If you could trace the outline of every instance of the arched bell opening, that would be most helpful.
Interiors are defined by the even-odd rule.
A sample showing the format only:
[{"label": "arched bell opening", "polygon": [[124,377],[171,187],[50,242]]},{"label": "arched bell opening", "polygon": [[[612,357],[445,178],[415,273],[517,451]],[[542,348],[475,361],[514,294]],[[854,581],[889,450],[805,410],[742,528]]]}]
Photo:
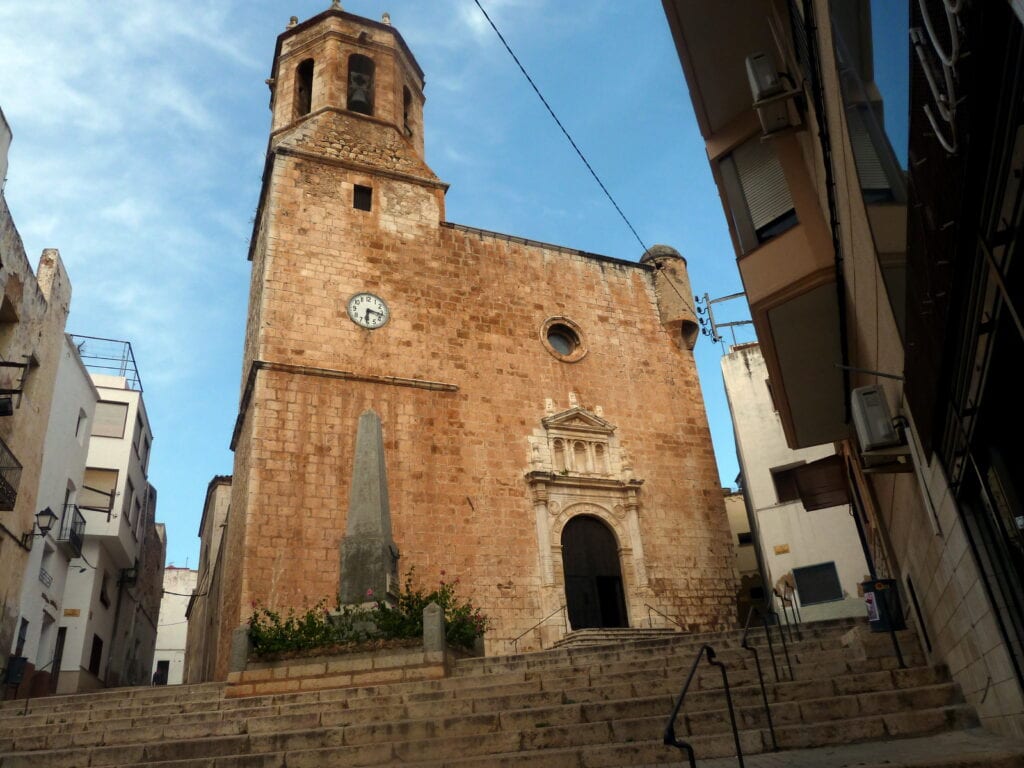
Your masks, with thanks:
[{"label": "arched bell opening", "polygon": [[348,77],[347,110],[373,116],[374,112],[374,76],[375,66],[373,60],[360,54],[352,54],[349,58]]}]

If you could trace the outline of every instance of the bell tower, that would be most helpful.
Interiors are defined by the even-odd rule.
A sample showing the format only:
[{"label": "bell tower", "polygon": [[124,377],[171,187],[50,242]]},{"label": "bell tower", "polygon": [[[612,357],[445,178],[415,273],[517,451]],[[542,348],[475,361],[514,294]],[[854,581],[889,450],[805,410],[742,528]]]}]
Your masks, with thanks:
[{"label": "bell tower", "polygon": [[297,127],[317,114],[332,110],[390,126],[412,143],[416,154],[423,159],[423,133],[424,75],[398,31],[392,26],[387,13],[379,23],[347,13],[336,2],[332,8],[300,24],[294,16],[284,34],[279,37],[271,78],[267,81],[271,90],[272,138]]}]

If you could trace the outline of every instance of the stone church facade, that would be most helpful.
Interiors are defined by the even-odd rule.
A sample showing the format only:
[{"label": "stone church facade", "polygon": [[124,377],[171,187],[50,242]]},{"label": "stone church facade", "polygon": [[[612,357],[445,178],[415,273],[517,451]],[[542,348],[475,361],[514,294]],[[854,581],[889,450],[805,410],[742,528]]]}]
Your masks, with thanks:
[{"label": "stone church facade", "polygon": [[540,648],[565,633],[562,605],[572,626],[665,626],[667,617],[689,628],[714,628],[732,622],[736,584],[731,540],[692,351],[696,330],[685,263],[671,248],[655,246],[638,264],[449,223],[444,208],[446,186],[423,160],[423,72],[390,20],[375,22],[332,8],[280,35],[271,78],[272,133],[250,252],[252,279],[239,414],[232,440],[235,464],[224,551],[216,678],[225,677],[232,630],[245,623],[255,602],[280,609],[302,608],[339,593],[339,544],[345,532],[357,421],[372,409],[382,424],[392,527],[400,575],[414,567],[416,580],[428,586],[446,574],[491,617],[487,653]]}]

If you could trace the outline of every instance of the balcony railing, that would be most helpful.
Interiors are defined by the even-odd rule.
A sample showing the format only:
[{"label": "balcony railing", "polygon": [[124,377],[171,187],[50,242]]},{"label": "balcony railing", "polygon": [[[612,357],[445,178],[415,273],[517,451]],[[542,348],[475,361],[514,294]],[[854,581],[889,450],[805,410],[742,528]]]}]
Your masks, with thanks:
[{"label": "balcony railing", "polygon": [[42,567],[40,567],[39,574],[39,580],[42,584],[48,588],[52,586],[53,576],[47,571]]},{"label": "balcony railing", "polygon": [[81,555],[82,544],[86,522],[77,505],[68,503],[65,507],[59,529],[56,536],[57,543],[67,544],[73,557],[77,557]]},{"label": "balcony railing", "polygon": [[5,511],[13,510],[15,505],[22,467],[6,444],[0,439],[0,510]]}]

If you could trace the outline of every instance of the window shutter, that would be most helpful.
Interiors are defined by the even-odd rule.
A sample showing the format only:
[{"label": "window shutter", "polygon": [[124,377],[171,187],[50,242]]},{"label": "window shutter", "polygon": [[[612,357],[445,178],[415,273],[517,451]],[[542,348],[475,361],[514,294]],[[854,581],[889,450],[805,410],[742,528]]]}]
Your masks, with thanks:
[{"label": "window shutter", "polygon": [[849,503],[848,485],[843,460],[840,456],[834,455],[797,467],[794,472],[800,499],[805,509],[809,511],[824,509]]},{"label": "window shutter", "polygon": [[864,113],[864,108],[853,106],[848,109],[846,113],[849,133],[861,190],[890,190],[891,186],[887,177],[879,154],[870,132],[867,122],[867,117]]},{"label": "window shutter", "polygon": [[782,168],[770,142],[762,142],[758,137],[736,148],[733,155],[741,186],[748,208],[754,229],[759,230],[792,210],[794,206]]}]

